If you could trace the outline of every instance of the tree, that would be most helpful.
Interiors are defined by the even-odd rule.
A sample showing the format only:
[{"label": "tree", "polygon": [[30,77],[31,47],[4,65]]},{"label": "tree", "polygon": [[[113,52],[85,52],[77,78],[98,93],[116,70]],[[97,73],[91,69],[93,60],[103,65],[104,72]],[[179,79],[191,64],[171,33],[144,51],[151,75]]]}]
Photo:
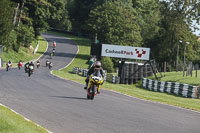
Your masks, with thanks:
[{"label": "tree", "polygon": [[65,30],[71,30],[72,26],[71,28],[71,23],[68,16],[68,12],[66,8],[67,1],[61,0],[48,0],[49,3],[50,1],[51,5],[49,8],[51,15],[49,19],[48,18],[48,23],[51,27]]},{"label": "tree", "polygon": [[51,5],[51,3],[50,3],[45,0],[38,0],[40,1],[32,0],[24,0],[24,14],[22,18],[23,23],[27,24],[33,27],[34,31],[35,39],[38,36],[48,28],[48,25],[47,20],[50,16],[51,15],[49,9],[49,8]]},{"label": "tree", "polygon": [[2,0],[0,6],[0,45],[5,45],[3,46],[9,47],[8,44],[9,46],[8,42],[10,34],[14,27],[13,28],[13,23],[12,23],[13,21],[14,7],[13,3],[8,0]]},{"label": "tree", "polygon": [[116,1],[112,2],[105,2],[103,5],[99,6],[90,12],[89,17],[88,24],[89,28],[88,29],[94,36],[97,32],[98,38],[102,43],[107,43],[120,45],[139,46],[142,44],[142,39],[140,33],[140,28],[137,22],[135,14],[136,14],[134,9],[125,5],[119,1]]},{"label": "tree", "polygon": [[137,19],[139,26],[140,24],[141,30],[141,35],[144,41],[144,46],[148,45],[149,44],[149,40],[153,39],[154,37],[158,32],[160,27],[159,27],[161,19],[160,7],[160,3],[159,0],[133,0],[133,8],[135,8],[137,12]]},{"label": "tree", "polygon": [[[194,55],[194,47],[193,47],[195,43],[193,40],[197,40],[197,38],[192,32],[191,23],[193,19],[197,17],[195,13],[194,15],[192,12],[194,6],[193,5],[194,3],[189,2],[189,3],[186,1],[170,0],[168,1],[164,1],[160,2],[160,7],[161,5],[160,11],[162,18],[161,16],[160,27],[158,33],[156,34],[155,35],[153,39],[149,40],[148,45],[146,42],[146,46],[151,48],[152,51],[151,51],[158,61],[166,61],[170,63],[174,63],[175,60],[176,62],[176,56],[178,48],[179,46],[179,58],[183,57],[185,45],[186,42],[190,42],[190,45],[186,46],[187,52],[187,59],[193,60],[191,59],[194,57],[189,55]],[[180,43],[179,41],[180,40],[184,43]]]},{"label": "tree", "polygon": [[34,32],[33,27],[32,27],[25,25],[19,25],[21,26],[16,28],[17,36],[17,43],[21,45],[21,46],[28,47],[29,47],[31,43],[34,39]]},{"label": "tree", "polygon": [[101,5],[106,1],[102,0],[104,1],[100,0],[69,0],[69,5],[67,5],[67,8],[69,12],[70,19],[72,23],[73,30],[76,31],[87,32],[87,19],[88,21],[90,11],[96,8],[96,6]]}]

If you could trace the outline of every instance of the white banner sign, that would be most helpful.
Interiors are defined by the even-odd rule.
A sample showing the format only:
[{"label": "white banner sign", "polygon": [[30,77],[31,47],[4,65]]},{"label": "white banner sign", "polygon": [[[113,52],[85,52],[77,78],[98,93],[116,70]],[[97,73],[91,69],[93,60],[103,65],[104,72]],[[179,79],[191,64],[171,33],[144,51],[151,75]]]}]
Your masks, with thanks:
[{"label": "white banner sign", "polygon": [[114,45],[102,44],[102,51],[101,55],[104,56],[114,57],[123,58],[136,59],[145,60],[149,60],[150,50],[150,48],[137,47],[123,46]]}]

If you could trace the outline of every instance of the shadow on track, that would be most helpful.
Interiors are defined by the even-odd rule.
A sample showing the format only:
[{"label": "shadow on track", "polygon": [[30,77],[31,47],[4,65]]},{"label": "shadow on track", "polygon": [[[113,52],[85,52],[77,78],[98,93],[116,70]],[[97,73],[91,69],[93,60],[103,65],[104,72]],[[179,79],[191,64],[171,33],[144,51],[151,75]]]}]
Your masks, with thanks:
[{"label": "shadow on track", "polygon": [[76,97],[72,97],[60,96],[50,96],[50,97],[63,98],[70,99],[83,100],[89,100],[86,98],[82,98]]}]

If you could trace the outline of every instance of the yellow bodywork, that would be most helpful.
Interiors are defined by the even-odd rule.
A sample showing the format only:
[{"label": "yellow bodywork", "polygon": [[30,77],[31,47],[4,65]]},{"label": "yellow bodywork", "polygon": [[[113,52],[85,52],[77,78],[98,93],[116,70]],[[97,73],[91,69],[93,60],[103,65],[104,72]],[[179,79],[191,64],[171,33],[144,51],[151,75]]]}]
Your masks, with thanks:
[{"label": "yellow bodywork", "polygon": [[103,84],[103,80],[104,81],[102,76],[97,78],[97,76],[94,76],[92,73],[89,78],[88,89],[90,88],[94,85],[96,85],[99,93],[100,91],[101,85]]}]

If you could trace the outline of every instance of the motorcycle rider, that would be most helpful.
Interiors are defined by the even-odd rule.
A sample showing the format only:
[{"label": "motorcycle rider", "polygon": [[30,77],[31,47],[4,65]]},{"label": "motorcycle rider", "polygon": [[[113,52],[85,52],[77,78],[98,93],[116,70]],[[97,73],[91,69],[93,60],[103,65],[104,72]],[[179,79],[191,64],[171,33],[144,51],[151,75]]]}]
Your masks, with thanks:
[{"label": "motorcycle rider", "polygon": [[48,67],[50,63],[50,62],[47,58],[46,63],[46,67]]},{"label": "motorcycle rider", "polygon": [[21,66],[22,67],[23,64],[21,60],[18,62],[18,66],[19,70]]},{"label": "motorcycle rider", "polygon": [[9,68],[11,65],[12,67],[12,62],[9,60],[7,64]]},{"label": "motorcycle rider", "polygon": [[53,66],[53,63],[51,61],[49,64],[49,68],[50,70]]},{"label": "motorcycle rider", "polygon": [[55,48],[52,49],[53,57],[55,54]]},{"label": "motorcycle rider", "polygon": [[27,69],[28,69],[30,63],[28,61],[24,66],[25,73],[27,73]]},{"label": "motorcycle rider", "polygon": [[39,68],[40,64],[40,60],[37,60],[37,64],[36,62],[37,68]]},{"label": "motorcycle rider", "polygon": [[31,61],[29,65],[30,66],[28,67],[33,66],[33,70],[31,71],[34,71],[34,65],[32,61]]},{"label": "motorcycle rider", "polygon": [[96,60],[96,56],[93,56],[89,61],[89,65],[88,69],[89,69],[93,66],[97,59]]},{"label": "motorcycle rider", "polygon": [[56,46],[56,42],[54,40],[53,45],[54,49]]},{"label": "motorcycle rider", "polygon": [[12,62],[10,60],[6,63],[6,68],[8,72],[8,69],[12,67]]},{"label": "motorcycle rider", "polygon": [[[101,62],[100,61],[96,61],[92,67],[91,67],[87,73],[87,77],[85,81],[86,83],[84,89],[87,89],[88,84],[90,75],[94,73],[96,71],[100,71],[100,73],[102,76],[104,80],[104,75],[103,68],[101,66]],[[101,93],[98,91],[97,89],[97,93]]]}]

